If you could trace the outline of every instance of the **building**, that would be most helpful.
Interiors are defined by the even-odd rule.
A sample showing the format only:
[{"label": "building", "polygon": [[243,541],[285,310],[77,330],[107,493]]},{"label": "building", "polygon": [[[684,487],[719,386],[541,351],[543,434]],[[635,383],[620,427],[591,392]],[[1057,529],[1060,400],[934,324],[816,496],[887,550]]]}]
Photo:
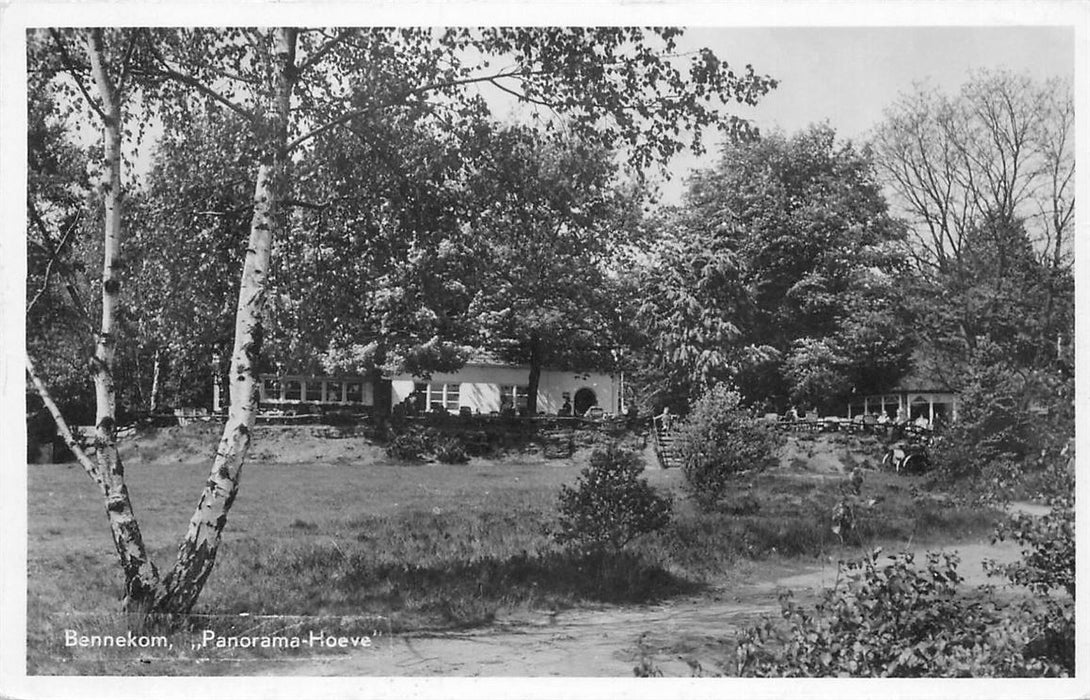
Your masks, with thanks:
[{"label": "building", "polygon": [[904,419],[914,422],[921,417],[925,418],[930,426],[935,426],[937,421],[941,423],[948,423],[957,419],[957,395],[941,379],[913,370],[886,393],[853,397],[849,404],[848,411],[849,418],[862,415],[885,413],[891,420]]},{"label": "building", "polygon": [[[457,372],[435,373],[427,380],[405,374],[390,376],[377,382],[358,376],[261,375],[259,383],[261,404],[264,408],[290,410],[309,404],[350,409],[373,410],[378,406],[410,405],[420,411],[443,409],[456,414],[465,409],[474,414],[498,414],[508,407],[520,413],[526,412],[528,400],[529,366],[505,363],[489,358],[478,358],[469,362]],[[606,413],[622,413],[624,409],[622,398],[623,380],[621,374],[543,369],[540,374],[536,411],[547,414],[560,414],[567,401],[575,415],[583,415],[590,407],[599,407]]]},{"label": "building", "polygon": [[[391,399],[394,406],[415,398],[417,408],[444,408],[453,414],[464,408],[475,414],[499,413],[508,406],[521,413],[527,411],[529,366],[480,359],[468,362],[460,371],[449,373],[435,373],[426,381],[407,375],[398,375],[391,378]],[[607,413],[623,413],[622,378],[619,374],[543,369],[540,374],[536,412],[557,415],[568,401],[575,415],[583,415],[589,408],[597,406]]]}]

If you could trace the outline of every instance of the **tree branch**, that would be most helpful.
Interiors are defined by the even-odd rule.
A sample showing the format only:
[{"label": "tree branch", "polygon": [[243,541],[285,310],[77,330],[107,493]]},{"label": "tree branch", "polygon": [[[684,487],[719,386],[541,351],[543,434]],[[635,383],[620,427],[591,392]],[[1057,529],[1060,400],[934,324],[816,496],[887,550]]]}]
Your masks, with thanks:
[{"label": "tree branch", "polygon": [[50,28],[50,33],[60,53],[62,62],[66,70],[71,76],[77,87],[89,104],[92,109],[102,120],[106,119],[105,114],[83,84],[77,72],[76,67],[69,54],[61,36],[58,30]]},{"label": "tree branch", "polygon": [[353,34],[353,30],[349,29],[342,29],[337,36],[329,40],[306,58],[296,69],[297,75],[302,73],[312,67],[334,48],[343,42]]},{"label": "tree branch", "polygon": [[255,116],[251,112],[236,104],[208,86],[198,79],[190,75],[182,73],[171,67],[156,46],[150,40],[146,42],[153,57],[163,67],[158,71],[161,76],[172,79],[194,88],[238,114],[251,122],[255,121]]},{"label": "tree branch", "polygon": [[393,99],[380,104],[371,105],[366,108],[352,111],[338,117],[300,136],[288,144],[285,151],[289,153],[307,141],[331,129],[357,118],[403,102],[408,97],[422,95],[436,90],[494,81],[501,78],[514,77],[528,77],[542,73],[538,71],[525,71],[509,70],[485,76],[478,76],[434,83],[398,93]]},{"label": "tree branch", "polygon": [[54,249],[50,251],[50,258],[47,264],[41,289],[35,295],[26,306],[25,313],[28,315],[39,300],[48,289],[53,270],[54,264],[58,261],[60,251],[64,246],[76,229],[79,222],[78,216],[77,218],[64,234],[60,242]]},{"label": "tree branch", "polygon": [[[42,235],[44,245],[41,246],[50,257],[51,262],[59,257],[60,247],[54,245],[48,229],[32,199],[28,198],[28,210],[34,223]],[[71,279],[67,279],[66,287],[75,308],[87,331],[93,333],[94,329],[90,317],[76,291]],[[69,231],[74,231],[80,219],[76,219]],[[65,239],[69,236],[66,232]],[[65,273],[66,279],[69,274]]]},{"label": "tree branch", "polygon": [[66,421],[50,394],[44,383],[37,374],[32,360],[28,353],[25,357],[25,366],[27,374],[54,421],[58,431],[65,443],[73,453],[89,477],[99,485],[103,487],[103,478],[95,463],[88,455],[81,440],[73,434]]}]

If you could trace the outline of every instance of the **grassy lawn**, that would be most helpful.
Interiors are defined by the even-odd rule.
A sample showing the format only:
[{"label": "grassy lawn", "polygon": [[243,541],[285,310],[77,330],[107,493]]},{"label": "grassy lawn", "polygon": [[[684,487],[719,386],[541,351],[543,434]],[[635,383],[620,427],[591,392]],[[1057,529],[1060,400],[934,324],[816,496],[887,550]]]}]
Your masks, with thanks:
[{"label": "grassy lawn", "polygon": [[[680,471],[646,471],[652,486],[674,494],[676,518],[668,529],[639,541],[621,555],[595,561],[560,550],[549,537],[559,486],[575,481],[584,459],[547,461],[529,454],[500,461],[476,460],[464,465],[398,465],[379,460],[322,462],[305,465],[257,461],[245,467],[240,495],[232,511],[217,564],[195,612],[214,615],[370,616],[393,633],[486,624],[508,610],[553,610],[579,605],[642,603],[722,585],[747,572],[750,562],[767,558],[804,559],[873,544],[948,542],[987,533],[996,517],[994,512],[951,507],[915,494],[912,479],[869,471],[862,495],[880,502],[859,512],[857,528],[843,545],[829,530],[829,512],[839,497],[843,477],[778,470],[739,481],[738,491],[719,513],[699,513],[684,496]],[[57,642],[73,618],[90,613],[109,616],[117,612],[121,583],[99,494],[78,466],[33,464],[29,467],[28,616],[28,658],[31,673],[102,673],[117,669],[108,659],[64,665],[80,659]],[[159,463],[134,459],[127,472],[130,492],[149,547],[160,567],[168,567],[206,475],[206,463]],[[195,672],[189,666],[170,669],[151,663],[146,672]]]}]

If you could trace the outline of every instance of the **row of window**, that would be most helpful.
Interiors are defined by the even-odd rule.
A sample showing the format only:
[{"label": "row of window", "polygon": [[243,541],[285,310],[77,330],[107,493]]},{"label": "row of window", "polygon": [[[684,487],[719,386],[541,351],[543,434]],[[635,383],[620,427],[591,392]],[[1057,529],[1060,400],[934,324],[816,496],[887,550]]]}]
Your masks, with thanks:
[{"label": "row of window", "polygon": [[265,377],[262,383],[262,400],[268,402],[283,402],[300,401],[326,403],[363,403],[363,381],[319,380],[284,380],[274,377]]},{"label": "row of window", "polygon": [[[415,383],[414,392],[418,398],[418,407],[425,410],[441,408],[451,412],[458,412],[461,404],[460,383]],[[524,410],[528,407],[529,397],[528,385],[500,385],[500,409],[511,408],[518,411]]]},{"label": "row of window", "polygon": [[[364,402],[363,382],[350,380],[288,379],[283,380],[277,377],[265,377],[262,382],[262,402],[360,403]],[[423,410],[443,408],[451,412],[457,412],[461,404],[460,383],[416,383],[414,387],[419,407]],[[526,410],[529,402],[528,385],[500,385],[500,409],[510,408],[519,411]]]}]

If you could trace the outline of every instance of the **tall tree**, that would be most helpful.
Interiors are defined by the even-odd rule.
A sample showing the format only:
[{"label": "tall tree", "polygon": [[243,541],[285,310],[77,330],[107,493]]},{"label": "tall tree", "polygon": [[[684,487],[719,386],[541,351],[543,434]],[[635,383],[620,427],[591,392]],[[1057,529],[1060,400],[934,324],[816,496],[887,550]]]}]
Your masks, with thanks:
[{"label": "tall tree", "polygon": [[1038,84],[1026,76],[1003,71],[979,71],[953,96],[922,85],[890,106],[874,137],[876,157],[885,179],[895,193],[897,209],[912,223],[914,260],[924,273],[957,271],[970,251],[970,234],[987,219],[1022,220],[1041,257],[1054,267],[1071,265],[1074,200],[1073,101],[1070,84],[1057,78]]},{"label": "tall tree", "polygon": [[168,131],[156,145],[143,189],[130,198],[128,213],[130,240],[123,257],[128,280],[125,290],[125,315],[132,328],[133,345],[138,352],[139,380],[145,383],[149,409],[152,401],[175,405],[210,405],[214,376],[225,374],[226,367],[212,367],[213,358],[228,359],[233,336],[233,303],[238,297],[238,274],[245,249],[253,188],[250,163],[254,146],[248,127],[225,109],[211,109]]},{"label": "tall tree", "polygon": [[467,229],[466,173],[481,141],[472,113],[461,123],[438,126],[416,110],[406,109],[380,119],[358,119],[348,132],[319,136],[310,152],[297,163],[300,197],[306,200],[276,250],[283,262],[275,267],[273,284],[278,292],[272,306],[270,336],[276,361],[303,371],[318,370],[379,375],[455,369],[466,358],[465,345],[470,333],[466,316],[472,280],[482,260],[471,251],[473,236]]},{"label": "tall tree", "polygon": [[989,337],[1025,360],[1028,351],[1034,365],[1062,362],[1073,336],[1071,309],[1074,194],[1073,105],[1070,84],[1058,78],[1037,84],[1028,77],[1003,71],[980,71],[953,96],[923,86],[893,104],[875,135],[875,149],[884,179],[895,194],[896,207],[907,216],[911,229],[908,248],[921,275],[919,329],[934,366],[945,370],[953,382],[980,338]]},{"label": "tall tree", "polygon": [[[668,364],[681,380],[688,376],[690,398],[701,393],[703,386],[727,379],[733,380],[750,400],[800,398],[783,370],[792,353],[802,352],[812,360],[832,354],[849,363],[836,369],[838,385],[851,386],[878,368],[855,367],[847,353],[853,342],[862,342],[864,312],[896,312],[896,279],[901,269],[896,244],[904,233],[887,213],[868,150],[838,140],[832,129],[819,124],[789,138],[778,134],[725,146],[718,167],[693,175],[684,203],[663,231],[668,243],[652,263],[642,318],[655,340],[655,362]],[[903,348],[879,366],[891,370],[903,364]],[[866,332],[886,336],[894,330],[887,323],[870,326]]]},{"label": "tall tree", "polygon": [[[646,166],[685,147],[678,133],[693,133],[698,144],[702,129],[719,124],[737,130],[744,124],[719,110],[729,99],[753,103],[774,84],[747,68],[741,76],[707,50],[692,56],[686,76],[670,57],[679,30],[626,28],[347,29],[200,29],[127,31],[117,70],[108,69],[102,30],[83,31],[96,96],[78,83],[103,122],[107,172],[103,190],[106,211],[103,285],[103,321],[95,367],[100,409],[95,447],[99,465],[84,464],[103,487],[126,579],[129,609],[181,613],[191,610],[211,573],[231,505],[236,497],[256,415],[258,392],[256,377],[265,329],[271,254],[276,236],[287,228],[294,187],[293,162],[320,134],[351,126],[361,118],[413,106],[442,116],[483,105],[470,86],[488,84],[515,94],[520,100],[569,115],[574,132],[625,146],[633,163]],[[235,112],[246,122],[254,140],[251,224],[239,287],[230,375],[230,408],[215,459],[173,567],[162,577],[147,556],[128,498],[117,453],[111,369],[115,339],[113,324],[119,295],[118,250],[121,240],[121,87],[131,74],[145,79],[145,94],[157,96],[166,126],[190,119],[194,110],[212,102]],[[28,371],[44,394],[45,389],[28,361]],[[507,67],[495,68],[489,62],[499,56]],[[129,63],[132,56],[148,56],[148,62]],[[364,102],[353,101],[352,93],[363,90]]]},{"label": "tall tree", "polygon": [[[149,610],[159,581],[158,570],[147,554],[124,479],[124,468],[117,449],[117,397],[114,372],[118,333],[117,317],[119,313],[123,200],[122,145],[128,103],[127,92],[132,89],[134,72],[139,63],[136,31],[91,29],[76,33],[53,31],[51,37],[60,61],[71,80],[64,84],[71,95],[78,91],[85,99],[86,108],[101,127],[102,151],[98,189],[102,210],[101,320],[95,338],[94,354],[90,364],[95,393],[96,414],[92,456],[72,434],[38,374],[29,354],[26,361],[28,375],[57,422],[61,433],[86,471],[102,490],[112,535],[125,578],[125,601],[134,610]],[[32,49],[32,58],[42,55]]]},{"label": "tall tree", "polygon": [[484,163],[471,177],[473,208],[470,229],[476,237],[480,258],[488,262],[479,268],[470,313],[484,346],[506,360],[528,365],[527,411],[535,414],[541,373],[545,367],[614,369],[621,317],[616,294],[616,261],[626,245],[634,245],[641,200],[638,185],[621,182],[613,152],[572,139],[546,140],[526,127],[503,127],[489,137]]}]

